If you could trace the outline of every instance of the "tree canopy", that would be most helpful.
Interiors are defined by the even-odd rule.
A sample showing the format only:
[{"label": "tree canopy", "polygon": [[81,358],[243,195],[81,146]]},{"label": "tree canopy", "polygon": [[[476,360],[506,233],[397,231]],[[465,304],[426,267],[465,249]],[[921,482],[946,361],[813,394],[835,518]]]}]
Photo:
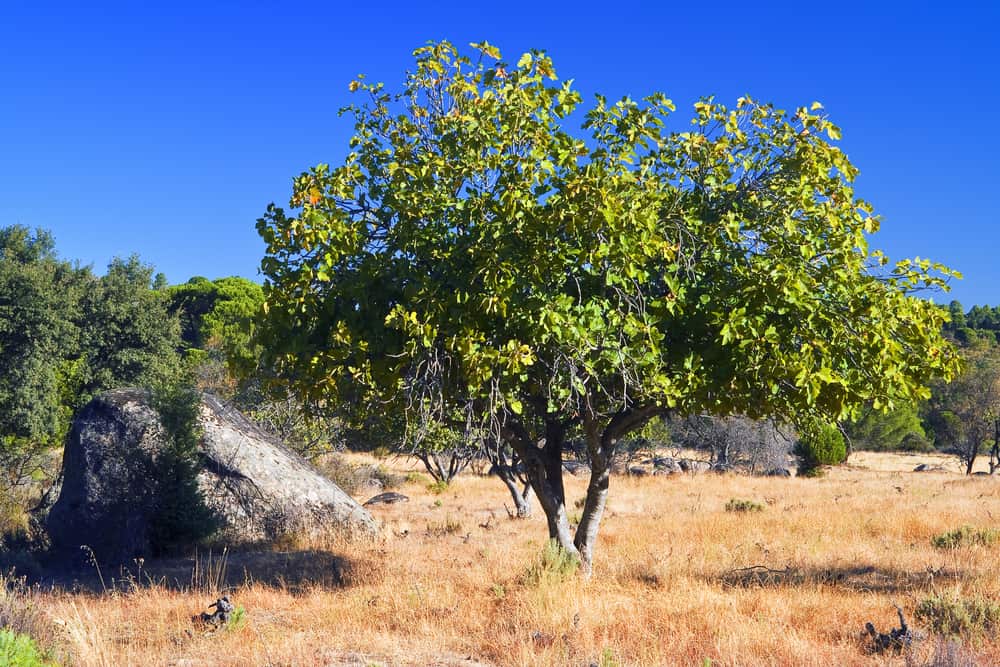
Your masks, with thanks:
[{"label": "tree canopy", "polygon": [[105,276],[97,277],[89,269],[59,258],[51,233],[15,225],[0,229],[0,428],[0,466],[4,475],[0,491],[27,483],[43,464],[46,451],[61,445],[75,410],[100,391],[121,386],[152,386],[180,372],[177,322],[167,314],[165,299],[150,289],[152,269],[135,258],[112,260]]},{"label": "tree canopy", "polygon": [[[416,65],[398,94],[359,79],[349,86],[363,101],[344,110],[356,123],[349,154],[340,166],[319,165],[295,179],[289,211],[272,204],[257,225],[268,249],[262,263],[266,301],[257,339],[279,379],[314,400],[352,397],[382,409],[395,404],[418,422],[486,421],[523,459],[555,540],[589,564],[606,496],[610,458],[620,438],[662,412],[847,418],[869,402],[879,409],[928,395],[926,384],[956,368],[955,353],[939,332],[947,314],[911,292],[943,285],[949,270],[923,259],[893,263],[868,245],[880,222],[851,187],[857,170],[831,141],[841,136],[817,102],[790,113],[742,96],[731,109],[708,97],[696,103],[689,126],[671,129],[672,102],[662,94],[611,102],[598,95],[578,131],[567,128],[582,100],[569,81],[559,81],[549,56],[534,50],[510,64],[488,43],[477,44],[474,58],[441,41],[415,51]],[[582,426],[593,470],[580,524],[571,535],[562,484],[561,453],[568,428]]]}]

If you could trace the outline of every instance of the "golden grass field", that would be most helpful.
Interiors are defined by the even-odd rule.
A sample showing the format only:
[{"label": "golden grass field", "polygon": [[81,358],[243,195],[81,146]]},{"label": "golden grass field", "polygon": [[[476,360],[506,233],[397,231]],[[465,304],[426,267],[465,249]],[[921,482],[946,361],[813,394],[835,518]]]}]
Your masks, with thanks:
[{"label": "golden grass field", "polygon": [[[379,541],[287,545],[288,551],[254,557],[232,554],[228,566],[231,600],[247,609],[243,628],[204,636],[190,620],[216,597],[207,588],[114,584],[115,593],[43,592],[38,601],[76,664],[205,666],[240,665],[496,665],[500,666],[725,665],[927,665],[936,640],[922,640],[909,658],[866,655],[861,634],[867,620],[884,632],[897,623],[894,603],[902,606],[912,627],[920,628],[913,613],[919,601],[935,592],[1000,599],[1000,544],[944,550],[932,547],[931,537],[967,523],[980,528],[1000,526],[1000,479],[945,473],[911,473],[917,463],[952,463],[935,455],[862,454],[820,479],[772,479],[731,476],[614,477],[591,580],[526,577],[546,540],[544,519],[510,520],[503,506],[511,502],[499,480],[465,474],[440,496],[415,481],[401,487],[410,503],[372,508],[385,527]],[[963,649],[972,662],[937,662],[933,664],[1000,664],[1000,640],[981,637],[967,640]],[[734,513],[723,510],[730,498],[751,499],[765,506],[760,513]],[[190,581],[191,561],[174,562],[175,573],[146,576]],[[585,480],[568,477],[570,503],[583,495]]]}]

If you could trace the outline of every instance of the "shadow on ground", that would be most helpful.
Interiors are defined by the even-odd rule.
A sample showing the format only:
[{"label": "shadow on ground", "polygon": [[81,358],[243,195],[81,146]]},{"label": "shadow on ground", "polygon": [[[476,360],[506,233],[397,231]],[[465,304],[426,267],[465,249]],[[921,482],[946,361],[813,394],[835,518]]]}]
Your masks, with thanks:
[{"label": "shadow on ground", "polygon": [[833,568],[789,567],[782,569],[773,569],[759,565],[730,570],[716,579],[726,586],[736,588],[776,588],[809,585],[827,585],[860,592],[899,593],[927,589],[936,583],[957,581],[962,578],[962,571],[945,568],[927,568],[922,570],[912,571],[866,565]]},{"label": "shadow on ground", "polygon": [[315,588],[334,589],[350,585],[353,564],[345,557],[319,550],[280,551],[264,551],[200,552],[193,557],[137,560],[127,565],[113,567],[89,565],[65,571],[50,570],[36,582],[43,586],[93,592],[122,591],[151,586],[158,586],[179,590],[228,591],[247,585],[264,585],[296,593]]}]

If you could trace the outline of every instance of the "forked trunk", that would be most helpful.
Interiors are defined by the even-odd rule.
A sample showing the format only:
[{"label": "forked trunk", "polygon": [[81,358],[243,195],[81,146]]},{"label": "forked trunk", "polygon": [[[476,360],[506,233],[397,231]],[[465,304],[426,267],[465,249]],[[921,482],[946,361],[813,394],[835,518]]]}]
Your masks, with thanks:
[{"label": "forked trunk", "polygon": [[550,536],[564,551],[580,559],[583,573],[588,577],[592,572],[595,545],[608,494],[612,456],[619,438],[643,424],[662,410],[654,405],[640,409],[625,411],[615,416],[603,430],[593,414],[583,414],[583,420],[587,447],[591,465],[591,474],[580,522],[573,536],[566,509],[563,479],[562,451],[565,427],[555,422],[547,422],[545,439],[536,446],[521,425],[512,425],[507,438],[526,466],[530,483],[546,516]]}]

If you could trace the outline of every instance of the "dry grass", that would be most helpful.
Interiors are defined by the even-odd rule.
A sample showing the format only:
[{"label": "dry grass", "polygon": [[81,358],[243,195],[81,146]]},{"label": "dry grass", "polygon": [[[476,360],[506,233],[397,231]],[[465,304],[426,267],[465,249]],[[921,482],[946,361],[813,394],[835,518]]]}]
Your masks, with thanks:
[{"label": "dry grass", "polygon": [[[544,518],[509,520],[503,506],[510,501],[498,480],[465,476],[437,496],[415,481],[401,488],[412,501],[373,509],[385,526],[383,539],[367,543],[297,544],[289,553],[230,557],[221,587],[248,612],[243,630],[204,635],[190,622],[215,597],[205,587],[135,586],[114,594],[52,592],[41,597],[47,613],[62,629],[67,647],[81,665],[492,665],[516,666],[657,665],[814,665],[903,665],[905,659],[868,656],[860,636],[866,620],[885,630],[896,621],[893,602],[901,605],[914,626],[914,608],[934,593],[1000,600],[999,545],[976,545],[946,551],[932,547],[931,538],[959,526],[996,527],[1000,516],[1000,479],[898,472],[900,463],[867,454],[821,479],[783,479],[709,475],[614,479],[593,578],[529,577],[545,544]],[[986,636],[962,649],[977,664],[1000,664],[1000,643]],[[755,498],[767,503],[763,513],[725,512],[728,499]],[[941,644],[928,637],[909,664],[926,665]],[[191,562],[174,562],[175,575],[146,573],[146,581],[185,581],[180,572]],[[569,506],[584,493],[585,481],[569,477]],[[904,471],[935,456],[905,457]]]}]

